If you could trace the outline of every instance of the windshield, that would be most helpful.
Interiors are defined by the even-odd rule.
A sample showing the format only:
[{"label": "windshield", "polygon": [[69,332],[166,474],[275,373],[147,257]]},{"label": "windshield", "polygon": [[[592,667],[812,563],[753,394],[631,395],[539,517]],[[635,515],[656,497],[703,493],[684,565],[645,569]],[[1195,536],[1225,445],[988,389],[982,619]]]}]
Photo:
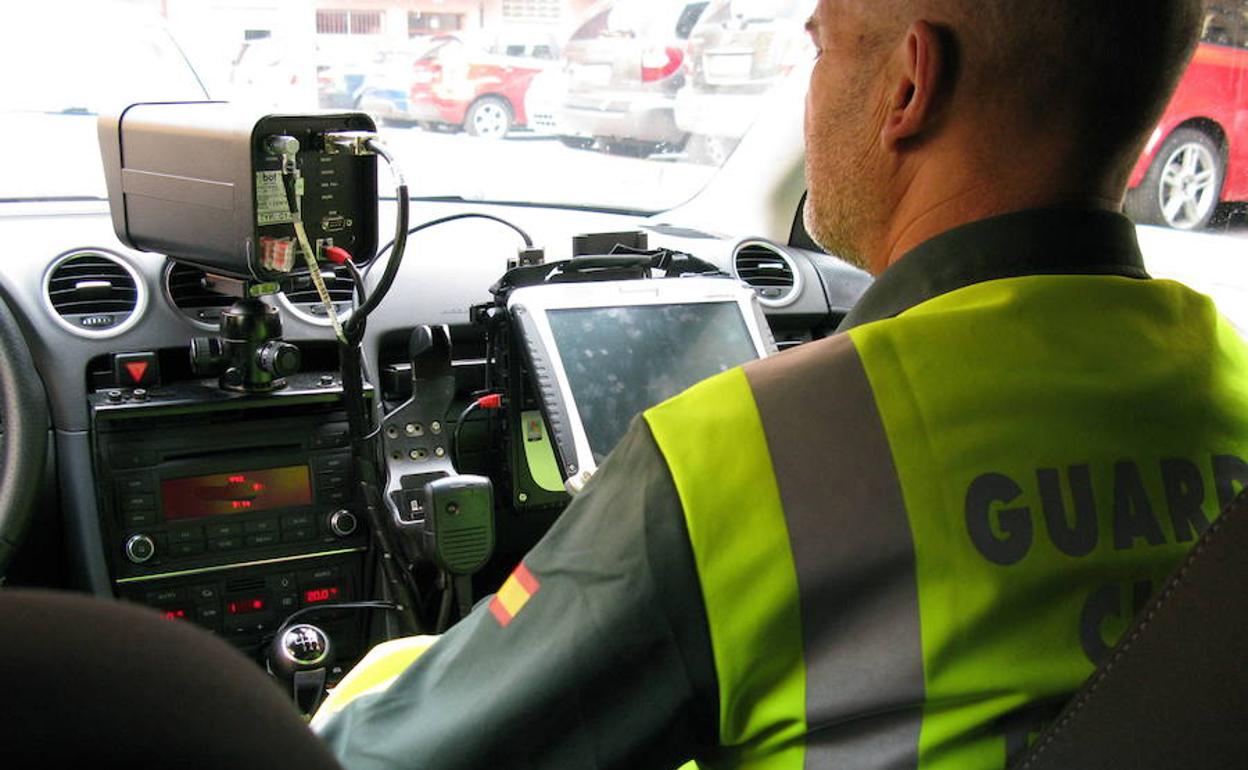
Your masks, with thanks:
[{"label": "windshield", "polygon": [[[734,158],[747,133],[777,113],[800,125],[801,96],[813,53],[802,26],[815,0],[496,0],[375,0],[367,4],[322,0],[241,3],[236,0],[48,0],[14,6],[0,30],[4,156],[0,161],[0,199],[105,198],[94,116],[136,101],[220,99],[251,103],[260,111],[359,110],[371,115],[403,165],[413,196],[642,212],[665,211],[696,196]],[[1248,215],[1248,2],[1217,0],[1208,5],[1201,46],[1132,172],[1126,210],[1138,223],[1152,272],[1183,279],[1229,306],[1246,306],[1243,254]],[[763,180],[779,172],[746,159],[734,165]]]},{"label": "windshield", "polygon": [[[641,212],[664,210],[695,196],[727,160],[778,84],[811,54],[801,27],[814,2],[688,2],[668,0],[506,0],[498,2],[390,0],[363,7],[331,0],[253,4],[213,0],[46,0],[0,30],[0,59],[6,73],[0,105],[6,138],[54,136],[59,153],[12,153],[0,162],[0,198],[11,200],[52,197],[105,197],[94,127],[95,115],[141,101],[220,99],[249,103],[264,111],[361,110],[371,115],[401,161],[414,197],[543,204]],[[724,37],[734,18],[749,21],[746,28]]]}]

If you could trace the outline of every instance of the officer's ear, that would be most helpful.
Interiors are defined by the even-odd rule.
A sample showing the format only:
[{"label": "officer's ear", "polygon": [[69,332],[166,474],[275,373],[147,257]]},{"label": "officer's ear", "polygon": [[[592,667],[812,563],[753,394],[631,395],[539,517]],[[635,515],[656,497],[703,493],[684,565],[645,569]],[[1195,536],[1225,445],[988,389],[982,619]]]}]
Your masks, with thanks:
[{"label": "officer's ear", "polygon": [[927,21],[916,21],[908,28],[896,53],[897,66],[892,67],[893,82],[890,86],[881,138],[887,150],[898,151],[915,142],[934,128],[940,115],[945,90],[941,87],[949,78],[953,64],[953,53],[942,31]]}]

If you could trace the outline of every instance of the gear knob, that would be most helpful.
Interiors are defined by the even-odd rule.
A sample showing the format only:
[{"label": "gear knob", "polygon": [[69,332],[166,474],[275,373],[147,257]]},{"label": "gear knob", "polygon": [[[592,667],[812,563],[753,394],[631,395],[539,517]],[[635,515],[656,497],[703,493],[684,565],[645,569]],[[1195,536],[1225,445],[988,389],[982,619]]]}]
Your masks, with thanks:
[{"label": "gear knob", "polygon": [[327,672],[333,663],[333,649],[328,635],[320,628],[311,624],[299,623],[279,630],[268,651],[268,664],[270,672],[290,687],[296,706],[305,717],[311,717],[325,696]]}]

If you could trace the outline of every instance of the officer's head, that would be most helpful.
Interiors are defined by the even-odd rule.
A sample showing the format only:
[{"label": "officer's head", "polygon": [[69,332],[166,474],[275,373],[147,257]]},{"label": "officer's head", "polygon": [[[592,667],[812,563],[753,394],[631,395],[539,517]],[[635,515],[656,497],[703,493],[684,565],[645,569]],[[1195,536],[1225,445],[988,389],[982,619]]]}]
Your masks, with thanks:
[{"label": "officer's head", "polygon": [[1201,0],[820,0],[807,26],[819,52],[812,74],[806,110],[807,177],[810,190],[806,212],[807,228],[825,248],[879,272],[915,241],[962,222],[1032,206],[1070,204],[1120,207],[1129,171],[1191,55],[1203,15]]}]

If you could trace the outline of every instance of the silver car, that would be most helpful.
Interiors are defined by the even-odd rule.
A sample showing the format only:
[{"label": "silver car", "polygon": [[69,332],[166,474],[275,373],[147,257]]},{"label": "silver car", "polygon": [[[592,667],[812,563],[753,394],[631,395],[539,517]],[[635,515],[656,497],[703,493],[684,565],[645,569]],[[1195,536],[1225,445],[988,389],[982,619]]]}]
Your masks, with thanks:
[{"label": "silver car", "polygon": [[652,3],[603,3],[591,9],[586,20],[572,36],[565,49],[567,82],[561,123],[565,144],[589,146],[620,154],[643,155],[682,147],[687,134],[677,126],[674,117],[674,97],[685,81],[686,45],[690,34],[709,2],[665,2]]},{"label": "silver car", "polygon": [[814,0],[715,0],[705,12],[689,37],[687,77],[675,100],[675,120],[679,129],[691,135],[685,153],[694,161],[721,165],[759,114],[765,94],[803,58],[813,57],[813,47],[802,26],[814,7]]}]

